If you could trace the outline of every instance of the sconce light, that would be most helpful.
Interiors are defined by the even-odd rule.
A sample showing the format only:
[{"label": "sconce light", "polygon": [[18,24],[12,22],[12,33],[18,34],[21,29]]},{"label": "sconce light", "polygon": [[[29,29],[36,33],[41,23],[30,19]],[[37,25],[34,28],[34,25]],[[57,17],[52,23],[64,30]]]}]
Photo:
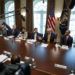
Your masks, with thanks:
[{"label": "sconce light", "polygon": [[56,19],[57,18],[61,17],[61,12],[56,12],[55,15]]},{"label": "sconce light", "polygon": [[26,12],[25,9],[22,9],[21,11],[21,15],[25,17],[26,16]]}]

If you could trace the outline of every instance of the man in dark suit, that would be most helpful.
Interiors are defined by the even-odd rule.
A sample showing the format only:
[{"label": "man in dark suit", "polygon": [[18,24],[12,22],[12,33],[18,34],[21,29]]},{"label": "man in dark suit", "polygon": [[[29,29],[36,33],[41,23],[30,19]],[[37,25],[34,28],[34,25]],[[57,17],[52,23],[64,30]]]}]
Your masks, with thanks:
[{"label": "man in dark suit", "polygon": [[34,30],[32,34],[31,35],[31,39],[34,39],[39,41],[42,40],[43,34],[39,33],[38,34],[38,29],[36,28],[34,28]]},{"label": "man in dark suit", "polygon": [[68,30],[64,33],[66,34],[61,37],[61,43],[60,41],[61,45],[68,45],[66,46],[71,47],[73,42],[73,38],[70,36],[70,30]]},{"label": "man in dark suit", "polygon": [[47,28],[47,34],[46,32],[43,39],[45,43],[54,43],[56,39],[56,37],[57,37],[55,32],[54,31],[53,33],[51,28]]},{"label": "man in dark suit", "polygon": [[16,37],[18,36],[20,32],[16,27],[16,25],[14,25],[12,30],[12,34],[15,38]]},{"label": "man in dark suit", "polygon": [[7,25],[4,21],[2,24],[4,34],[7,34],[5,35],[10,36],[12,34],[12,30],[9,25]]}]

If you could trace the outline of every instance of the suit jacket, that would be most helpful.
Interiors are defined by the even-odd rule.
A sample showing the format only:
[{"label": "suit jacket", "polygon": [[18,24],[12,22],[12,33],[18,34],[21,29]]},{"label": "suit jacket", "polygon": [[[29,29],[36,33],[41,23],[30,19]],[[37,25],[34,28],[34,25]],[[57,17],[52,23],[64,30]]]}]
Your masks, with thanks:
[{"label": "suit jacket", "polygon": [[[52,32],[50,38],[50,42],[53,43],[56,38],[57,37],[55,33]],[[47,43],[48,35],[48,33],[45,34],[43,39],[45,43]]]},{"label": "suit jacket", "polygon": [[3,25],[5,25],[7,29],[6,32],[7,32],[7,36],[10,36],[12,34],[12,30],[9,25],[8,25],[4,22],[3,21]]},{"label": "suit jacket", "polygon": [[[40,36],[42,39],[43,35],[43,34],[37,32],[36,35],[37,33],[37,38],[36,38],[38,41]],[[35,39],[34,38],[35,33],[32,33],[31,35],[31,39]]]},{"label": "suit jacket", "polygon": [[64,22],[61,24],[60,24],[59,28],[62,35],[64,35],[67,29],[68,29],[67,22],[66,20],[65,22]]},{"label": "suit jacket", "polygon": [[20,65],[18,64],[6,64],[2,63],[4,64],[4,69],[3,67],[1,71],[0,69],[0,75],[15,75],[15,73],[18,69],[19,71]]},{"label": "suit jacket", "polygon": [[15,38],[16,37],[19,35],[20,31],[18,29],[14,29],[13,31],[12,29],[12,34]]},{"label": "suit jacket", "polygon": [[60,41],[61,45],[66,45],[70,47],[71,47],[73,42],[73,38],[69,35],[67,39],[66,40],[66,36],[64,34],[61,38],[61,43]]}]

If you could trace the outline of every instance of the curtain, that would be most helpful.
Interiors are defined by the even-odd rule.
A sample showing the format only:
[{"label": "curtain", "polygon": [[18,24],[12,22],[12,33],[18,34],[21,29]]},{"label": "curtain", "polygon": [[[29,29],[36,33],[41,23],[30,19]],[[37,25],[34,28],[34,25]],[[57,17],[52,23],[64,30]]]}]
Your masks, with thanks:
[{"label": "curtain", "polygon": [[33,30],[33,0],[26,0],[26,11],[27,9],[26,16],[26,29],[29,33],[30,32]]}]

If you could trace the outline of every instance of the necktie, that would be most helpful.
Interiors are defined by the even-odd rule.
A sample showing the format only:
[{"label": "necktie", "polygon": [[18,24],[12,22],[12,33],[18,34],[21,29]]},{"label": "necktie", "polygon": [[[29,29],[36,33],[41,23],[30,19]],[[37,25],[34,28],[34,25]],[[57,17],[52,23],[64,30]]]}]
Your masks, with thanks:
[{"label": "necktie", "polygon": [[66,43],[67,45],[67,41],[69,36],[66,36]]},{"label": "necktie", "polygon": [[34,40],[37,40],[37,33],[35,33],[34,36]]},{"label": "necktie", "polygon": [[50,43],[50,40],[51,34],[48,34],[48,37],[47,42]]}]

